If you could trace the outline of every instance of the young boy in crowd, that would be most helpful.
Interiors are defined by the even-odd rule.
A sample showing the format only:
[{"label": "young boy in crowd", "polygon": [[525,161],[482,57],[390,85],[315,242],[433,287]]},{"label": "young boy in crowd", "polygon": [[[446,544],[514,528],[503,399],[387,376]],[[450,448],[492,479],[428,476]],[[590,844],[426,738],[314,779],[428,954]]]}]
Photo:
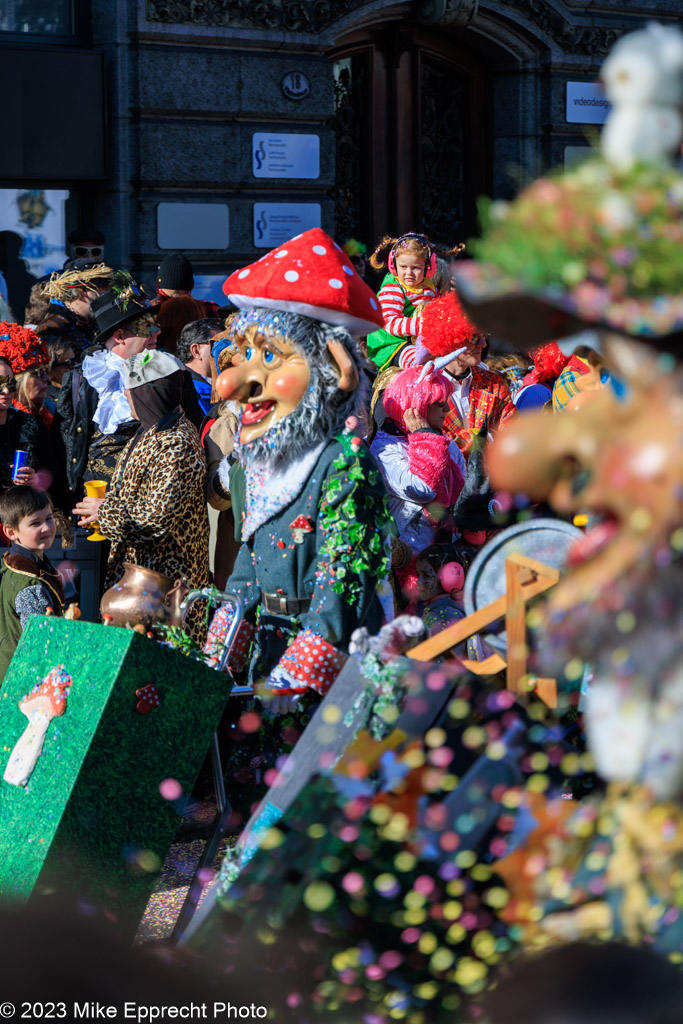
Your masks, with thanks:
[{"label": "young boy in crowd", "polygon": [[46,613],[49,607],[56,616],[64,613],[64,594],[60,576],[45,554],[54,541],[56,530],[51,499],[47,493],[30,486],[20,485],[10,488],[0,496],[0,521],[11,544],[0,564],[0,682],[4,677],[22,632],[32,615]]}]

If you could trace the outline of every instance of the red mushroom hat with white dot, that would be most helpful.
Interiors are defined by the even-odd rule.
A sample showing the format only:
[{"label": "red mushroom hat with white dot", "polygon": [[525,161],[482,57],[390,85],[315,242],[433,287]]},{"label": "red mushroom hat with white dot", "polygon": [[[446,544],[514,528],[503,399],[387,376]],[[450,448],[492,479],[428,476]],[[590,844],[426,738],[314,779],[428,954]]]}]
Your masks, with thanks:
[{"label": "red mushroom hat with white dot", "polygon": [[230,275],[223,285],[223,290],[231,302],[241,308],[262,307],[300,314],[332,325],[345,327],[352,335],[365,335],[384,325],[377,297],[354,271],[346,254],[322,229],[315,228],[298,235],[269,252],[254,263]]}]

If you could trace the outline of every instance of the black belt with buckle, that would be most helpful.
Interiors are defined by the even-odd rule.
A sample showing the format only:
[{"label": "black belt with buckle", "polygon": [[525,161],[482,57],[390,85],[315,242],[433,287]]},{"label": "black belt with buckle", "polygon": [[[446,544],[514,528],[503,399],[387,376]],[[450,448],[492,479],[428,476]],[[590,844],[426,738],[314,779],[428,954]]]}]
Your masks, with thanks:
[{"label": "black belt with buckle", "polygon": [[309,610],[311,602],[310,598],[303,599],[289,598],[283,595],[277,594],[267,594],[262,592],[261,596],[262,600],[262,606],[267,613],[278,615],[297,616]]}]

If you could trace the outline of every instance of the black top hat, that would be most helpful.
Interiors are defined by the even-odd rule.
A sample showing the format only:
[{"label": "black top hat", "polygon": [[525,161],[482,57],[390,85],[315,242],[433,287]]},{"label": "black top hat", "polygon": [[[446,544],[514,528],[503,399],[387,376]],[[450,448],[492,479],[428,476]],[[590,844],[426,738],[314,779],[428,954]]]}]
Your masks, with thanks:
[{"label": "black top hat", "polygon": [[95,345],[102,345],[115,331],[143,315],[155,312],[159,306],[151,303],[143,289],[124,270],[116,273],[113,287],[93,301],[91,307],[99,332],[93,343]]}]

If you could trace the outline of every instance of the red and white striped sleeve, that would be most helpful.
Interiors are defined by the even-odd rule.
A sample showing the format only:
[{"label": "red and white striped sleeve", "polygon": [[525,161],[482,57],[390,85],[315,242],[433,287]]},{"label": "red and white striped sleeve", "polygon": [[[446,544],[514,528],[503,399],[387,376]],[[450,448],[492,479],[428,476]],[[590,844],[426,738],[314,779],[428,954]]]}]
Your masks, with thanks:
[{"label": "red and white striped sleeve", "polygon": [[405,345],[398,356],[398,364],[401,369],[406,369],[416,365],[417,360],[416,345]]},{"label": "red and white striped sleeve", "polygon": [[385,329],[389,334],[400,337],[418,336],[420,315],[409,317],[403,315],[405,300],[405,295],[399,284],[391,282],[385,285],[379,291],[378,296],[384,320]]}]

